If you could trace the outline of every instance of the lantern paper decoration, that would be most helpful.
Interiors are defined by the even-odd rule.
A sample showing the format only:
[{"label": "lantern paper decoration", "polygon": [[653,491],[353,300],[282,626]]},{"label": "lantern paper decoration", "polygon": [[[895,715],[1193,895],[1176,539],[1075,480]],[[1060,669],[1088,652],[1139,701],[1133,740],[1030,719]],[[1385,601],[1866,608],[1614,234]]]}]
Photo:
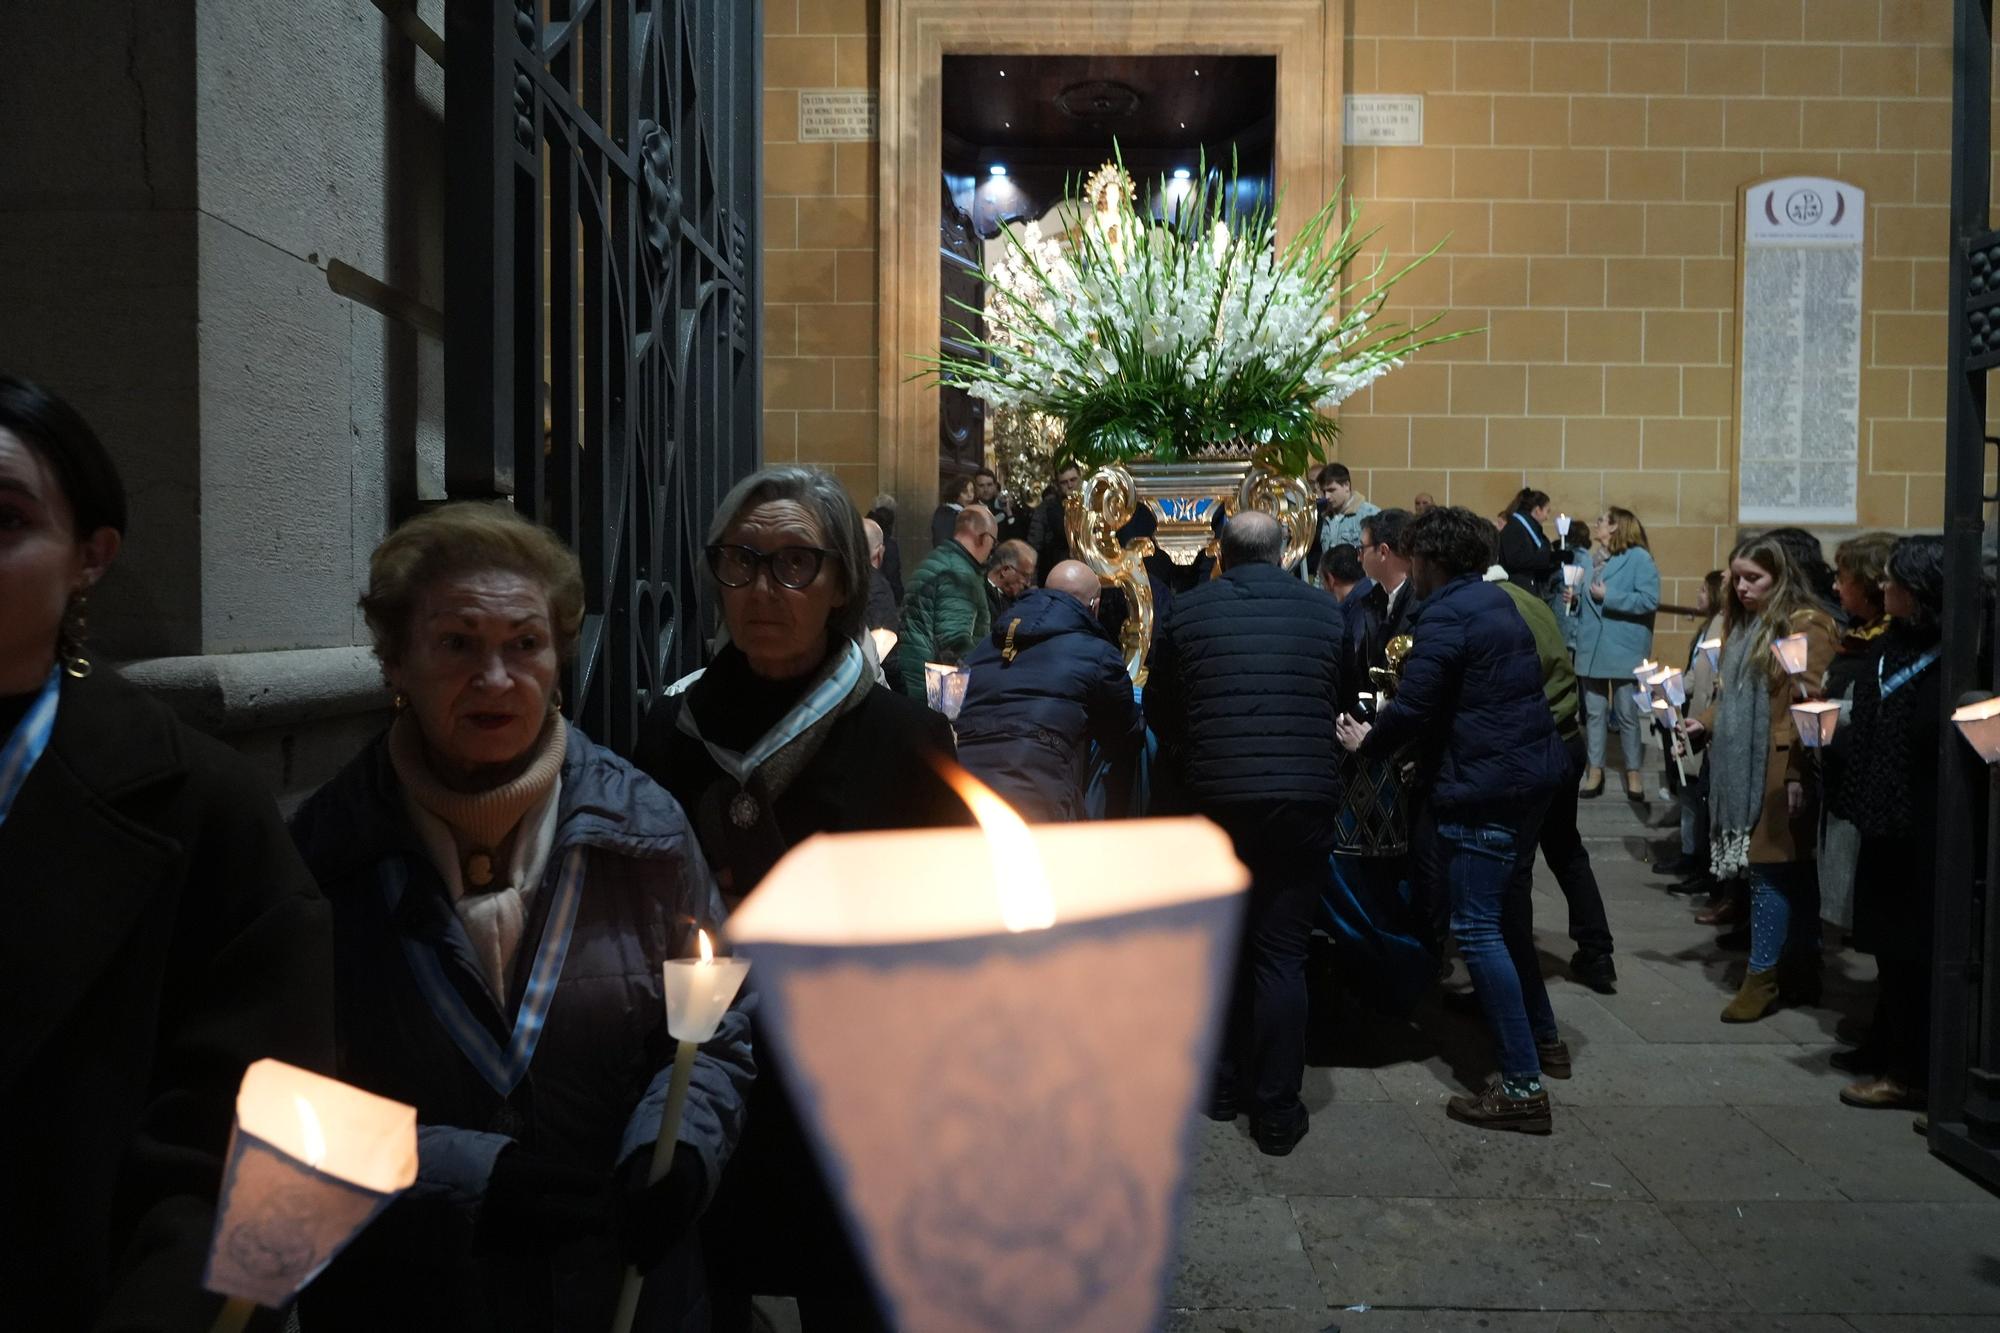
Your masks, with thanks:
[{"label": "lantern paper decoration", "polygon": [[900,639],[895,631],[885,628],[877,628],[869,631],[878,662],[886,661]]},{"label": "lantern paper decoration", "polygon": [[759,999],[780,1068],[873,1276],[892,1328],[966,1330],[1139,1330],[1157,1327],[1167,1293],[1195,1109],[1208,1092],[1248,876],[1221,830],[1202,818],[1027,826],[988,790],[960,774],[952,777],[987,829],[902,831],[815,837],[792,850],[735,913],[730,933],[760,971]]},{"label": "lantern paper decoration", "polygon": [[1566,542],[1572,523],[1571,517],[1565,513],[1560,513],[1556,519],[1556,527],[1560,539]]},{"label": "lantern paper decoration", "polygon": [[925,663],[926,701],[930,707],[954,721],[961,711],[969,685],[970,671],[969,667],[940,663]]},{"label": "lantern paper decoration", "polygon": [[1722,645],[1722,640],[1719,636],[1700,641],[1697,645],[1698,649],[1707,656],[1711,670],[1719,670],[1719,657]]},{"label": "lantern paper decoration", "polygon": [[1953,711],[1951,719],[1963,737],[1989,765],[2000,761],[2000,698],[1993,698],[1963,706]]},{"label": "lantern paper decoration", "polygon": [[1808,642],[1805,634],[1795,634],[1774,640],[1771,646],[1772,651],[1786,673],[1795,678],[1804,674],[1808,665]]},{"label": "lantern paper decoration", "polygon": [[206,1289],[242,1302],[278,1308],[290,1300],[416,1177],[417,1163],[415,1109],[270,1058],[250,1064],[241,1083],[204,1282]]},{"label": "lantern paper decoration", "polygon": [[1835,701],[1820,700],[1799,703],[1790,706],[1790,714],[1803,748],[1815,750],[1824,749],[1833,739],[1839,720],[1840,704]]},{"label": "lantern paper decoration", "polygon": [[1659,673],[1655,682],[1655,689],[1677,712],[1686,706],[1687,698],[1684,673],[1678,669],[1668,668]]}]

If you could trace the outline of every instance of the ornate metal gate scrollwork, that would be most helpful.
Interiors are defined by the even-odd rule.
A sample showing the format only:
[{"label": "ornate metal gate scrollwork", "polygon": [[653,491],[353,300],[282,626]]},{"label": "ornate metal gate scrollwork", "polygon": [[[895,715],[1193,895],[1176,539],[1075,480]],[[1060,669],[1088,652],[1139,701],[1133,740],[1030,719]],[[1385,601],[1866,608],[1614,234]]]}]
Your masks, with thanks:
[{"label": "ornate metal gate scrollwork", "polygon": [[734,0],[448,0],[446,42],[446,487],[452,498],[505,497],[569,541],[583,563],[586,603],[580,650],[563,683],[570,716],[596,739],[629,754],[648,701],[703,659],[707,618],[700,607],[702,535],[720,496],[760,460],[758,207],[761,187],[761,6]]}]

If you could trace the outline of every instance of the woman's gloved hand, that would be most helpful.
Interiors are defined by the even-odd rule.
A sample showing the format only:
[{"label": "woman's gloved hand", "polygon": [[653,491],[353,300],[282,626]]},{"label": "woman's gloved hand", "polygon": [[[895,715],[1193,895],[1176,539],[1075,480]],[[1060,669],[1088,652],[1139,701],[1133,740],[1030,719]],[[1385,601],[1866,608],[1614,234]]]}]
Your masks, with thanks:
[{"label": "woman's gloved hand", "polygon": [[676,1145],[669,1171],[657,1183],[646,1184],[650,1153],[638,1153],[621,1173],[626,1183],[619,1205],[619,1232],[621,1249],[627,1262],[642,1273],[657,1265],[686,1237],[703,1209],[707,1194],[706,1170],[698,1153],[684,1142]]},{"label": "woman's gloved hand", "polygon": [[582,1168],[550,1159],[517,1146],[506,1147],[495,1160],[480,1213],[480,1229],[486,1243],[500,1249],[547,1250],[580,1238],[607,1233],[615,1223],[617,1196],[610,1173]]}]

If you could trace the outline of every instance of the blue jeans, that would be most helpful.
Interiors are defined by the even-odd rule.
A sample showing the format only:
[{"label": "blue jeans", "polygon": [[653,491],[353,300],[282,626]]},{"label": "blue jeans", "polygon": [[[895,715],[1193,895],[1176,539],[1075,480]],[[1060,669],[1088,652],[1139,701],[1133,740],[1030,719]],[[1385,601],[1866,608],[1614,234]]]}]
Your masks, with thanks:
[{"label": "blue jeans", "polygon": [[1764,971],[1776,967],[1785,955],[1811,955],[1819,949],[1819,924],[1818,881],[1810,863],[1753,863],[1747,868],[1751,891],[1752,944],[1749,965],[1753,970]]},{"label": "blue jeans", "polygon": [[1512,1081],[1540,1077],[1536,1043],[1557,1038],[1557,1024],[1543,980],[1533,936],[1532,905],[1527,889],[1516,881],[1517,864],[1535,854],[1537,832],[1549,799],[1543,795],[1507,814],[1489,814],[1472,821],[1457,821],[1449,811],[1438,811],[1437,826],[1451,898],[1452,926],[1479,1000],[1498,1045],[1501,1074]]},{"label": "blue jeans", "polygon": [[1588,761],[1591,767],[1603,768],[1606,764],[1608,727],[1614,718],[1619,733],[1625,771],[1640,771],[1643,766],[1643,743],[1648,721],[1641,716],[1633,681],[1627,678],[1623,680],[1587,679],[1581,681],[1586,714],[1585,738]]}]

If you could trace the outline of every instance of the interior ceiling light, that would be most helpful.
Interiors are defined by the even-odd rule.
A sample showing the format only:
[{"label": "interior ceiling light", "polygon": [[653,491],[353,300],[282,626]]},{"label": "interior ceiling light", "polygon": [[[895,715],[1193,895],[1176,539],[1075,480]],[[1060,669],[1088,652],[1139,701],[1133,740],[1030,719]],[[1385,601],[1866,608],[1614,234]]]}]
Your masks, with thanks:
[{"label": "interior ceiling light", "polygon": [[1003,163],[992,163],[989,168],[989,173],[992,177],[1003,178],[1008,175],[1008,169]]},{"label": "interior ceiling light", "polygon": [[1184,167],[1178,167],[1173,169],[1172,174],[1172,178],[1177,181],[1188,181],[1191,177],[1191,173],[1189,169]]}]

